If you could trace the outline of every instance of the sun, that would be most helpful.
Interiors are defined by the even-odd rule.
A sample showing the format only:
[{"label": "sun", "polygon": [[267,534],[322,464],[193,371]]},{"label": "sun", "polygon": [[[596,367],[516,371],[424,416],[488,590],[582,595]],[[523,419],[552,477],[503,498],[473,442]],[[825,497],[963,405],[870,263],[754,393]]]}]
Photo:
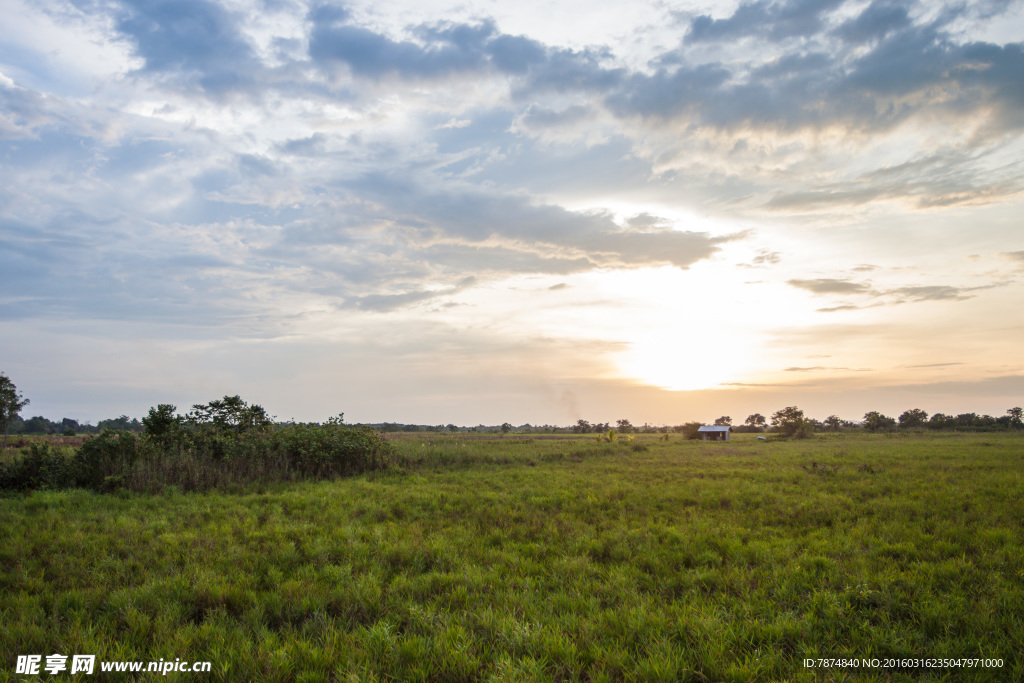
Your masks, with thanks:
[{"label": "sun", "polygon": [[670,325],[644,335],[630,343],[628,349],[620,354],[617,360],[621,374],[648,384],[676,391],[708,389],[736,380],[747,368],[749,348],[742,335],[732,331],[701,325],[698,321],[688,325]]}]

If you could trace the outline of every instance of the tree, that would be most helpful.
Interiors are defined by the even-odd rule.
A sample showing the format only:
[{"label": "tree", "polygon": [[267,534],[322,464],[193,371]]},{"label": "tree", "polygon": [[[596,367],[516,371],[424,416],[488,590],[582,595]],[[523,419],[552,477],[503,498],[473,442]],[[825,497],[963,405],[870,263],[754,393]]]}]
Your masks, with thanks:
[{"label": "tree", "polygon": [[176,406],[169,404],[160,404],[155,408],[150,408],[147,417],[142,419],[145,433],[157,437],[163,437],[171,434],[175,432],[181,424],[182,418],[176,414]]},{"label": "tree", "polygon": [[714,426],[732,426],[732,418],[729,416],[723,416],[718,418],[714,422]]},{"label": "tree", "polygon": [[1024,410],[1020,407],[1014,407],[1007,410],[1007,413],[1010,418],[1010,426],[1016,429],[1024,428]]},{"label": "tree", "polygon": [[459,431],[459,429],[455,424],[451,423],[447,425],[447,429],[451,432],[455,432]]},{"label": "tree", "polygon": [[235,396],[226,396],[222,399],[211,401],[207,404],[193,404],[193,411],[186,416],[185,420],[195,425],[210,424],[217,428],[240,432],[245,432],[254,430],[261,431],[269,428],[272,423],[269,417],[260,405],[249,405],[237,395]]},{"label": "tree", "polygon": [[872,411],[865,414],[863,421],[864,426],[868,431],[875,432],[891,429],[896,426],[896,420],[890,417],[884,415],[876,411]]},{"label": "tree", "polygon": [[794,406],[790,406],[775,412],[772,416],[772,428],[785,436],[795,436],[798,438],[804,438],[808,436],[812,433],[813,429],[810,423],[804,416],[803,411]]},{"label": "tree", "polygon": [[906,411],[899,416],[898,420],[900,428],[916,428],[924,426],[928,419],[928,414],[924,411],[920,409],[914,409]]},{"label": "tree", "polygon": [[843,420],[836,415],[829,415],[823,422],[830,431],[838,431],[842,425]]},{"label": "tree", "polygon": [[627,434],[633,432],[633,426],[628,419],[621,419],[617,421],[618,432]]},{"label": "tree", "polygon": [[766,418],[758,412],[754,414],[750,415],[745,419],[745,424],[753,428],[764,428],[766,424]]},{"label": "tree", "polygon": [[26,399],[18,392],[17,388],[5,373],[0,373],[0,419],[3,423],[4,431],[4,439],[3,444],[6,448],[10,423],[13,419],[17,418],[22,408],[29,405],[30,401]]},{"label": "tree", "polygon": [[105,430],[118,431],[131,431],[137,433],[143,431],[144,427],[137,418],[130,418],[126,415],[122,415],[117,418],[102,420],[97,423],[97,428],[101,431]]},{"label": "tree", "polygon": [[578,433],[583,434],[591,432],[591,424],[587,421],[583,419],[579,419],[576,424],[572,427],[574,433]]},{"label": "tree", "polygon": [[681,426],[680,430],[686,439],[690,440],[694,440],[698,439],[700,435],[699,432],[700,427],[703,426],[701,422],[688,422]]},{"label": "tree", "polygon": [[512,431],[512,427],[513,428],[511,424],[507,422],[506,422],[501,425],[501,432],[505,434],[507,434]]}]

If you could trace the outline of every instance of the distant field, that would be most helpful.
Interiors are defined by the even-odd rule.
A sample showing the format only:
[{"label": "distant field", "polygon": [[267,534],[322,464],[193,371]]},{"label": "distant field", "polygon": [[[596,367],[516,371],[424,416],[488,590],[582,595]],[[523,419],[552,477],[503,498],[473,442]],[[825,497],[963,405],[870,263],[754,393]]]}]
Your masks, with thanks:
[{"label": "distant field", "polygon": [[[17,654],[96,654],[99,660],[210,660],[212,673],[168,676],[177,680],[497,681],[1024,680],[1024,436],[1012,434],[843,435],[788,442],[761,442],[742,434],[723,444],[646,436],[607,445],[588,437],[552,438],[416,434],[389,435],[399,450],[397,471],[326,482],[283,485],[243,494],[100,495],[80,490],[0,497],[0,680],[13,680]],[[1001,658],[1001,669],[806,669],[804,658]]]}]

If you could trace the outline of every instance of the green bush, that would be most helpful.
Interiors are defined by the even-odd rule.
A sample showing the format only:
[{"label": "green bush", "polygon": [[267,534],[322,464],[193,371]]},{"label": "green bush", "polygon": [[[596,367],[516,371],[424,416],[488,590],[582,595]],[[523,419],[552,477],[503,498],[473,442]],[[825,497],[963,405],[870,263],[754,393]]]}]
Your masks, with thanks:
[{"label": "green bush", "polygon": [[38,489],[58,489],[74,487],[76,483],[73,461],[58,450],[52,448],[47,444],[31,444],[26,454],[7,463],[0,463],[0,490],[28,491]]},{"label": "green bush", "polygon": [[85,441],[74,457],[75,485],[101,491],[119,488],[120,484],[133,470],[138,462],[160,458],[160,452],[153,438],[128,431],[106,431],[97,437]]},{"label": "green bush", "polygon": [[44,446],[33,446],[28,454],[0,466],[0,489],[25,491],[34,489],[81,487],[103,492],[123,488],[139,491],[159,491],[171,485],[182,490],[230,489],[255,484],[349,476],[368,471],[386,469],[393,461],[393,447],[372,427],[352,426],[333,421],[323,425],[309,424],[285,425],[275,430],[265,429],[240,431],[233,425],[185,424],[140,435],[125,431],[108,431],[85,442],[71,459]]}]

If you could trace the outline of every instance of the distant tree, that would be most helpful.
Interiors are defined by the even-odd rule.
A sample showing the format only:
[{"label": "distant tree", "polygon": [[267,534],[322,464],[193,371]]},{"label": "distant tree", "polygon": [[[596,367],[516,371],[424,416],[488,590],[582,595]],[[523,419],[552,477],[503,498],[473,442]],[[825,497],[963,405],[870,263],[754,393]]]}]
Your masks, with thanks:
[{"label": "distant tree", "polygon": [[635,429],[628,419],[621,419],[617,421],[617,427],[619,432],[627,434],[632,432]]},{"label": "distant tree", "polygon": [[0,373],[0,421],[2,421],[4,430],[4,447],[6,447],[10,424],[13,420],[17,418],[21,410],[26,406],[30,404],[29,400],[24,398],[18,391],[16,386],[5,373]]},{"label": "distant tree", "polygon": [[183,418],[176,414],[176,406],[169,404],[159,404],[157,407],[149,409],[148,415],[141,420],[144,428],[144,432],[156,437],[164,437],[170,435],[179,428]]},{"label": "distant tree", "polygon": [[589,433],[591,430],[591,424],[587,421],[583,419],[579,419],[576,424],[572,427],[574,433],[581,433],[579,434]]},{"label": "distant tree", "polygon": [[732,418],[729,416],[721,416],[714,421],[714,426],[732,426]]},{"label": "distant tree", "polygon": [[[206,404],[195,404],[192,411],[186,415],[185,420],[193,424],[211,424],[218,428],[239,432],[256,431],[262,431],[268,429],[272,424],[271,420],[262,407],[258,405],[249,405],[237,395],[211,401]],[[344,418],[340,416],[334,420],[340,421]]]},{"label": "distant tree", "polygon": [[512,427],[511,423],[506,422],[502,424],[500,429],[502,433],[507,434],[512,431],[513,427]]},{"label": "distant tree", "polygon": [[56,434],[60,432],[60,425],[42,416],[34,416],[29,419],[24,421],[21,426],[21,432],[27,434]]},{"label": "distant tree", "polygon": [[872,432],[876,432],[895,428],[897,424],[895,419],[884,415],[876,411],[872,411],[865,414],[863,421],[865,429]]},{"label": "distant tree", "polygon": [[754,428],[764,428],[766,425],[766,418],[758,412],[754,414],[750,415],[746,418],[745,423],[747,425]]},{"label": "distant tree", "polygon": [[979,419],[977,413],[970,413],[958,414],[955,418],[956,426],[959,427],[968,427],[967,428],[975,426]]},{"label": "distant tree", "polygon": [[899,416],[898,420],[900,428],[918,428],[924,426],[928,419],[928,414],[924,411],[920,409],[914,409],[906,411]]},{"label": "distant tree", "polygon": [[700,422],[687,422],[679,428],[685,438],[689,440],[694,440],[699,438],[699,430],[702,425]]},{"label": "distant tree", "polygon": [[1019,429],[1024,428],[1024,410],[1020,407],[1014,407],[1007,410],[1007,414],[1010,419],[1010,426],[1015,429]]},{"label": "distant tree", "polygon": [[449,424],[447,425],[447,429],[451,432],[455,432],[459,431],[459,428],[454,424]]},{"label": "distant tree", "polygon": [[773,413],[772,418],[772,429],[786,436],[794,436],[798,438],[804,438],[811,435],[813,431],[813,427],[809,421],[805,418],[803,411],[794,406],[789,406]]},{"label": "distant tree", "polygon": [[824,420],[824,424],[826,428],[830,431],[839,431],[843,423],[842,419],[837,416],[833,414],[829,416]]},{"label": "distant tree", "polygon": [[96,424],[99,430],[126,431],[139,432],[143,431],[143,426],[137,418],[130,418],[124,414],[119,417],[100,421]]},{"label": "distant tree", "polygon": [[929,429],[938,430],[946,430],[956,428],[956,418],[942,413],[935,413],[930,419],[927,424]]}]

